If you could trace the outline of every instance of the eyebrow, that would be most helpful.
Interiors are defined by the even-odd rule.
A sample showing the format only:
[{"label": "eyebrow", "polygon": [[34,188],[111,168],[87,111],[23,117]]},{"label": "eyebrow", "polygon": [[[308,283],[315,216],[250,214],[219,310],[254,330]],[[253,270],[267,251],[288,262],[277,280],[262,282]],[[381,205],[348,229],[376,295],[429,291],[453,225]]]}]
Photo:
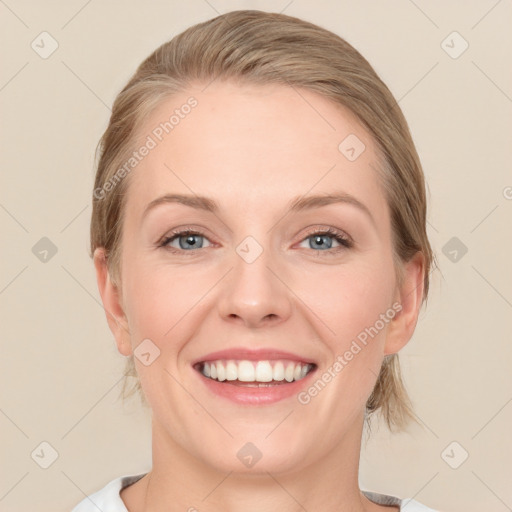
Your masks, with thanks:
[{"label": "eyebrow", "polygon": [[[316,208],[333,204],[350,204],[356,207],[367,216],[374,226],[376,226],[375,220],[367,206],[354,196],[345,192],[337,192],[339,193],[307,196],[300,196],[293,199],[287,205],[289,211],[293,213]],[[213,200],[203,196],[180,194],[166,194],[151,201],[146,207],[143,213],[143,218],[154,208],[162,204],[181,204],[193,208],[217,214],[220,209],[217,203]]]}]

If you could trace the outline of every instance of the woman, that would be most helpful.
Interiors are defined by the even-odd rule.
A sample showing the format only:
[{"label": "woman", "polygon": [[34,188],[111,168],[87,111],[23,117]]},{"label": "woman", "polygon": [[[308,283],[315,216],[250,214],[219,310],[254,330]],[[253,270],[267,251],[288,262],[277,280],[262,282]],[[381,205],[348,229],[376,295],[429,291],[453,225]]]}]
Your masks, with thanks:
[{"label": "woman", "polygon": [[127,375],[137,375],[140,395],[152,412],[153,465],[150,473],[120,477],[76,506],[74,512],[97,510],[141,512],[166,510],[249,511],[349,510],[356,512],[404,510],[408,512],[432,510],[417,502],[358,489],[358,471],[363,422],[378,410],[392,429],[401,430],[414,415],[400,378],[397,352],[411,339],[428,287],[434,257],[426,233],[426,201],[423,171],[405,120],[393,96],[368,63],[353,47],[336,35],[310,23],[284,15],[254,11],[234,11],[188,29],[149,55],[116,99],[109,125],[102,139],[93,200],[91,247],[101,297],[119,352],[128,357]]}]

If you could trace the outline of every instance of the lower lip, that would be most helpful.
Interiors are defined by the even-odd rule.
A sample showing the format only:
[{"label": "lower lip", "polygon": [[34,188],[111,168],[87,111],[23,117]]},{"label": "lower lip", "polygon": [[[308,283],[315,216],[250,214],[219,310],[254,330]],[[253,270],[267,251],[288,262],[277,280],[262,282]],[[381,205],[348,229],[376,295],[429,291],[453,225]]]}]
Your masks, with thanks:
[{"label": "lower lip", "polygon": [[219,396],[221,396],[239,404],[254,405],[264,405],[271,404],[298,394],[302,389],[308,385],[317,368],[315,368],[300,380],[288,383],[269,386],[257,387],[252,387],[241,385],[231,384],[229,380],[221,382],[204,376],[200,371],[194,370],[210,391]]}]

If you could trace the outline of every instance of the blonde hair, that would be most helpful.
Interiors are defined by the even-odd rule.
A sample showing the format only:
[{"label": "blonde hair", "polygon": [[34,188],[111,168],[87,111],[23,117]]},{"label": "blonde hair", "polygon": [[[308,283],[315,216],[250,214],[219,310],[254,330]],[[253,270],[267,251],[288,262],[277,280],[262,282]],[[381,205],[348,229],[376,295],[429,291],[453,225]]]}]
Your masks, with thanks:
[{"label": "blonde hair", "polygon": [[[133,76],[115,99],[109,124],[98,145],[99,158],[95,180],[90,231],[92,256],[97,247],[105,247],[109,271],[114,284],[120,285],[120,253],[123,217],[128,179],[122,179],[106,193],[106,185],[118,176],[117,172],[133,151],[141,124],[166,97],[185,90],[193,83],[207,84],[216,79],[234,80],[240,83],[267,84],[271,83],[310,90],[349,109],[373,136],[379,156],[378,174],[390,211],[393,236],[393,253],[398,283],[403,279],[402,265],[420,251],[424,257],[424,289],[422,304],[428,297],[430,267],[435,260],[426,232],[426,213],[427,205],[423,171],[406,121],[394,97],[364,57],[344,39],[329,31],[313,24],[287,15],[250,10],[241,10],[228,13],[189,28],[158,48],[141,63]],[[410,400],[401,379],[398,355],[394,354],[385,357],[374,389],[366,404],[366,418],[379,409],[390,430],[403,430],[410,419],[415,419]],[[130,392],[126,393],[126,377],[137,377],[133,355],[127,361],[122,393],[125,398],[138,391],[143,403],[147,404],[138,379]]]}]

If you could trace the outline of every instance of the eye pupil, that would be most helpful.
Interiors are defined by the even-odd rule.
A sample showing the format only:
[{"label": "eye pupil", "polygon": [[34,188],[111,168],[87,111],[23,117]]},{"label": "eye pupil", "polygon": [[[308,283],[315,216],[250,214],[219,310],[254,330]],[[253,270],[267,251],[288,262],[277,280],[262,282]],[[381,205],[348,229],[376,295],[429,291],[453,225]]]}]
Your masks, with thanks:
[{"label": "eye pupil", "polygon": [[327,242],[326,243],[326,239],[330,238],[330,235],[316,235],[315,238],[315,243],[319,245],[321,249],[322,248],[330,248],[330,244]]},{"label": "eye pupil", "polygon": [[188,248],[198,245],[196,238],[196,237],[200,235],[197,235],[190,234],[183,237],[182,236],[182,240],[184,237],[186,241],[185,242],[184,246],[180,243],[181,248]]},{"label": "eye pupil", "polygon": [[[309,249],[317,249],[317,255],[319,248],[322,252],[331,250],[334,239],[340,246],[340,250],[344,248],[350,248],[351,246],[342,236],[329,230],[311,234],[303,240],[309,240]],[[179,249],[194,253],[189,249],[200,249],[203,247],[203,243],[200,239],[206,238],[201,233],[189,231],[184,231],[180,232],[175,232],[174,236],[171,236],[165,239],[164,242],[158,245],[163,246],[173,247],[170,244],[174,241],[178,240]]]}]

